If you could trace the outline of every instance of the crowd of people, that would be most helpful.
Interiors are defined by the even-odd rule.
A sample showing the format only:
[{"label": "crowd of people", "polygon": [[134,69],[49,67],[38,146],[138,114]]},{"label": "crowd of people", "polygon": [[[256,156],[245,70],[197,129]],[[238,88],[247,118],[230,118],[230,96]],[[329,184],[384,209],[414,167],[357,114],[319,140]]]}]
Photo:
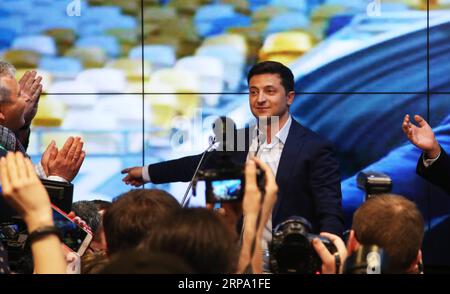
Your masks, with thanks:
[{"label": "crowd of people", "polygon": [[[92,234],[92,240],[82,256],[68,249],[61,240],[53,219],[50,198],[39,178],[68,182],[75,178],[85,157],[81,138],[69,138],[60,151],[52,141],[44,153],[39,164],[34,167],[26,153],[30,132],[30,125],[36,112],[42,87],[35,72],[27,72],[19,82],[15,80],[13,66],[0,61],[0,151],[0,178],[3,197],[20,215],[27,228],[31,267],[28,272],[39,273],[260,273],[267,272],[267,263],[262,252],[270,252],[274,228],[292,216],[301,216],[311,223],[311,231],[321,235],[312,239],[311,244],[321,261],[320,272],[332,274],[349,273],[349,264],[363,248],[377,245],[388,258],[382,268],[381,273],[422,273],[421,246],[424,234],[424,219],[413,202],[402,196],[390,194],[376,196],[362,204],[356,211],[345,243],[342,211],[339,168],[331,143],[298,122],[290,115],[289,108],[295,96],[293,73],[279,62],[266,61],[256,64],[248,74],[250,109],[259,122],[268,117],[270,122],[239,131],[247,134],[244,151],[232,151],[227,158],[237,166],[242,166],[245,185],[242,200],[222,203],[220,208],[210,203],[204,208],[183,208],[173,195],[159,189],[135,189],[118,196],[112,201],[82,201],[73,203],[69,218]],[[416,126],[406,114],[402,127],[408,139],[424,152],[418,162],[417,173],[450,192],[447,175],[450,170],[448,156],[435,139],[432,129],[422,117],[415,115]],[[214,167],[223,151],[213,150],[204,159],[202,154],[141,167],[132,167],[124,170],[124,182],[137,187],[147,182],[160,183],[192,180],[199,165],[205,169]],[[0,271],[6,273],[28,271],[9,267],[8,253],[0,243]],[[335,249],[330,251],[323,241],[328,240]],[[265,175],[263,184],[259,183],[261,173]],[[368,265],[366,272],[374,268]]]}]

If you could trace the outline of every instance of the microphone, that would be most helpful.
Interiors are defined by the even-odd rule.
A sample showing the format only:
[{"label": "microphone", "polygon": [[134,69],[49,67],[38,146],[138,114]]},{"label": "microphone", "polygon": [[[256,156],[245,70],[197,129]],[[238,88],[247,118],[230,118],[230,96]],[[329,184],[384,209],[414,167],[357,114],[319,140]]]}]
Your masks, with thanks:
[{"label": "microphone", "polygon": [[184,208],[187,203],[189,202],[187,198],[189,192],[192,187],[193,183],[194,180],[197,175],[201,165],[207,152],[209,152],[212,148],[217,142],[216,138],[212,136],[210,136],[208,142],[209,140],[209,145],[205,151],[204,151],[200,160],[198,164],[191,180],[186,190],[182,200],[181,202],[181,206]]},{"label": "microphone", "polygon": [[205,158],[205,156],[213,147],[216,143],[220,143],[215,150],[218,151],[236,151],[235,144],[235,138],[237,137],[237,133],[236,126],[233,120],[225,116],[222,116],[215,120],[212,125],[213,131],[215,136],[208,139],[210,144],[208,147],[203,153],[194,173],[192,178],[184,195],[183,199],[181,203],[182,207],[185,207],[189,202],[188,194],[192,187],[195,179]]},{"label": "microphone", "polygon": [[257,157],[259,150],[261,146],[266,140],[266,135],[265,133],[260,131],[261,130],[257,130],[257,146],[256,150],[254,154],[255,157]]}]

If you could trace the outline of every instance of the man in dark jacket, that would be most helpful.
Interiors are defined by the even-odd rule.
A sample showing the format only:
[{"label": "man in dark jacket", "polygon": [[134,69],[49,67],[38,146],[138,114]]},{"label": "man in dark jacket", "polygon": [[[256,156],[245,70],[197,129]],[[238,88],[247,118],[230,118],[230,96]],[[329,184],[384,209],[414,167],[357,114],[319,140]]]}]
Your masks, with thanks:
[{"label": "man in dark jacket", "polygon": [[[293,119],[288,110],[293,101],[295,95],[294,88],[294,78],[290,69],[278,62],[266,61],[255,65],[250,71],[247,78],[249,86],[249,102],[251,110],[258,122],[258,127],[244,130],[251,135],[250,142],[244,146],[245,151],[232,152],[231,159],[237,163],[244,164],[248,157],[253,155],[259,158],[270,166],[275,176],[279,189],[278,198],[272,213],[272,217],[267,224],[264,240],[270,241],[273,228],[277,225],[291,216],[297,215],[305,218],[311,223],[313,232],[328,232],[341,235],[343,231],[343,218],[342,214],[339,166],[334,156],[332,144]],[[141,167],[127,168],[121,172],[128,174],[122,179],[125,183],[137,186],[150,182],[157,184],[162,183],[191,180],[201,156],[197,155]],[[268,119],[279,123],[261,126],[260,121]],[[203,167],[210,165],[215,156],[211,155],[205,162]],[[218,154],[214,150],[212,154]],[[259,136],[263,132],[263,137]]]}]

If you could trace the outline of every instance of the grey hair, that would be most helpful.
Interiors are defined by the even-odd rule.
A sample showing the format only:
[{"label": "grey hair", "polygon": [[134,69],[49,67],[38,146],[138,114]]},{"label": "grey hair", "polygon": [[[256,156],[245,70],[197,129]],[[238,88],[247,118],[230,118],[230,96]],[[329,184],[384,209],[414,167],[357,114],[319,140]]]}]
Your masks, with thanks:
[{"label": "grey hair", "polygon": [[0,104],[5,103],[10,101],[11,95],[11,91],[5,87],[3,85],[1,81],[1,76],[0,78]]},{"label": "grey hair", "polygon": [[7,62],[3,61],[0,61],[0,77],[7,76],[14,77],[16,72],[16,71],[15,67],[11,64]]}]

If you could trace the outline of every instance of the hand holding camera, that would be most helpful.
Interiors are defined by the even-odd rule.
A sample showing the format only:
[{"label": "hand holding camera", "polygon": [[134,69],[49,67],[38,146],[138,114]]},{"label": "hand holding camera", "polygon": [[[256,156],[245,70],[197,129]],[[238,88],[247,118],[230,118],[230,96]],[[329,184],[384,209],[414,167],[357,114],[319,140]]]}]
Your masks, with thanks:
[{"label": "hand holding camera", "polygon": [[8,202],[12,205],[25,221],[30,233],[29,237],[34,261],[34,272],[47,274],[50,273],[66,273],[66,264],[61,249],[61,243],[57,235],[52,215],[52,211],[49,197],[43,185],[35,173],[34,168],[30,160],[24,157],[22,153],[15,153],[9,152],[6,157],[0,158],[0,175],[3,195]]},{"label": "hand holding camera", "polygon": [[312,244],[316,252],[319,256],[322,262],[321,273],[324,274],[339,274],[343,272],[343,268],[345,261],[347,258],[347,252],[345,244],[341,238],[333,234],[322,232],[319,236],[325,237],[333,243],[337,250],[334,254],[329,251],[320,238],[314,238]]},{"label": "hand holding camera", "polygon": [[[263,259],[261,253],[261,243],[263,232],[277,198],[278,187],[275,181],[275,178],[269,166],[262,161],[256,158],[252,158],[246,163],[245,176],[245,180],[246,184],[243,205],[244,222],[242,247],[239,261],[238,272],[246,272],[250,264],[253,273],[263,273]],[[258,169],[260,174],[264,176],[258,176]]]},{"label": "hand holding camera", "polygon": [[319,236],[311,233],[312,229],[311,225],[305,218],[298,216],[293,216],[278,225],[274,230],[272,241],[270,247],[270,262],[271,272],[276,273],[298,273],[305,274],[328,273],[336,273],[336,263],[340,269],[343,262],[347,255],[345,246],[340,238],[331,234],[323,233]]}]

